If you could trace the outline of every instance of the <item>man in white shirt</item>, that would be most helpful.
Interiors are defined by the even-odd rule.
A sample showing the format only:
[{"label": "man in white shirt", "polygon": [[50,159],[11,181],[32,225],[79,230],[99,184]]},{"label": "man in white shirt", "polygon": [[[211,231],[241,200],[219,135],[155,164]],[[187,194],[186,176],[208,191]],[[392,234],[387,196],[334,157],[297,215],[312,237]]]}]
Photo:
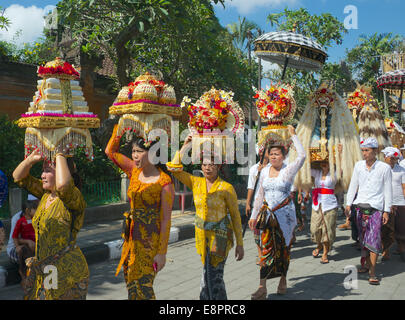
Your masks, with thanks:
[{"label": "man in white shirt", "polygon": [[[268,155],[265,148],[261,149],[256,144],[256,153],[259,157],[260,161],[249,169],[249,174],[247,190],[248,189],[246,204],[246,215],[249,220],[251,213],[254,196],[256,195],[254,190],[255,188],[256,182],[259,178],[261,170],[266,167],[267,167],[269,162]],[[255,242],[257,246],[260,258],[260,232],[256,231],[254,235]],[[258,190],[257,187],[256,194]]]},{"label": "man in white shirt", "polygon": [[382,227],[383,260],[389,260],[390,258],[389,250],[396,238],[398,245],[398,252],[401,256],[404,261],[405,247],[405,214],[405,169],[397,163],[401,153],[397,148],[387,147],[383,151],[385,158],[385,162],[391,167],[392,175],[392,191],[393,195],[392,206],[389,222]]},{"label": "man in white shirt", "polygon": [[[378,144],[376,138],[369,138],[361,142],[361,148],[364,160],[356,163],[347,195],[347,200],[345,214],[349,218],[351,205],[355,205],[357,226],[359,230],[359,240],[362,250],[361,267],[357,272],[362,273],[369,272],[369,283],[373,285],[378,285],[379,281],[375,273],[375,268],[378,256],[382,252],[381,233],[381,227],[388,222],[392,203],[392,175],[390,166],[383,162],[377,160]],[[355,200],[356,192],[357,196]]]}]

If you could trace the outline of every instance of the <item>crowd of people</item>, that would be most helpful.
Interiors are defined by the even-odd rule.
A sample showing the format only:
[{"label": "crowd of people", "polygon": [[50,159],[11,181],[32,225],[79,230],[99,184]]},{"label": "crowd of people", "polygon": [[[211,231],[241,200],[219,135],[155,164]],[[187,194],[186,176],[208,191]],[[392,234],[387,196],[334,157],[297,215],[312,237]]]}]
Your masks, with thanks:
[{"label": "crowd of people", "polygon": [[[302,227],[303,221],[299,213],[303,199],[312,193],[311,238],[315,246],[312,255],[319,258],[322,264],[329,263],[328,256],[335,241],[339,203],[336,196],[336,177],[330,174],[329,163],[325,161],[313,163],[311,173],[313,180],[312,190],[295,190],[294,179],[306,160],[306,152],[293,127],[289,126],[288,131],[298,156],[292,161],[288,160],[290,146],[279,141],[267,143],[263,149],[257,151],[260,161],[250,169],[245,217],[239,213],[237,196],[233,186],[220,177],[222,164],[217,164],[214,153],[210,158],[204,157],[201,166],[203,177],[194,176],[184,171],[181,159],[191,146],[192,136],[188,136],[183,146],[166,166],[152,164],[148,153],[153,145],[138,137],[133,139],[131,159],[119,153],[120,139],[116,127],[104,152],[131,179],[128,191],[131,210],[125,214],[122,253],[116,274],[123,268],[129,299],[155,299],[153,284],[156,274],[165,267],[174,195],[173,179],[177,179],[192,190],[196,210],[195,219],[195,239],[197,252],[203,265],[200,292],[200,300],[226,300],[227,296],[224,280],[224,267],[231,249],[235,246],[235,257],[238,262],[244,258],[243,225],[246,221],[253,233],[258,252],[259,286],[250,299],[259,300],[267,298],[267,279],[280,278],[277,293],[283,296],[287,291],[287,274],[289,269],[291,248],[294,244],[297,227]],[[86,299],[89,279],[88,266],[84,255],[76,244],[77,235],[83,225],[85,202],[80,190],[81,184],[73,158],[58,152],[53,163],[44,161],[41,179],[30,176],[30,167],[44,159],[36,149],[13,171],[14,181],[30,193],[21,211],[13,216],[7,250],[10,260],[18,264],[26,299]],[[376,276],[377,258],[381,253],[384,259],[389,259],[390,248],[396,240],[398,253],[405,262],[405,171],[400,150],[390,147],[382,150],[386,162],[377,160],[378,144],[375,138],[367,138],[360,143],[364,160],[356,162],[345,202],[345,215],[351,224],[353,239],[358,242],[361,252],[359,272],[368,273],[370,285],[378,285],[381,279]],[[56,265],[58,272],[58,289],[47,288],[44,278],[44,265]],[[343,149],[339,145],[338,154]]]}]

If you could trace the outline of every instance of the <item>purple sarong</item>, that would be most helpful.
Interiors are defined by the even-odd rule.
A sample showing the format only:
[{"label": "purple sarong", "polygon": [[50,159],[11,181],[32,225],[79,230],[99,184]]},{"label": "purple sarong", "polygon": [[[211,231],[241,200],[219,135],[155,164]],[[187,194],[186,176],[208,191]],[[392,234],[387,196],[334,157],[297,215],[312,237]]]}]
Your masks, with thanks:
[{"label": "purple sarong", "polygon": [[382,211],[375,211],[375,213],[371,215],[364,214],[360,208],[356,208],[357,215],[356,219],[359,232],[359,241],[362,248],[364,250],[366,249],[372,252],[377,254],[381,253],[382,249],[381,237],[382,217]]}]

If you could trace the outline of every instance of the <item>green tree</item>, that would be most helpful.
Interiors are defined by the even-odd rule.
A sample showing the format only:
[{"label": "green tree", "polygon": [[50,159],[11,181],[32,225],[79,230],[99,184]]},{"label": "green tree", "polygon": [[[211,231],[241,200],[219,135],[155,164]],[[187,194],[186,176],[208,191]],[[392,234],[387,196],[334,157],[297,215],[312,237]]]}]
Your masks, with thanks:
[{"label": "green tree", "polygon": [[[17,166],[24,158],[23,149],[24,151],[24,129],[18,127],[18,126],[15,122],[10,120],[6,114],[0,114],[0,165],[1,169],[6,175],[8,179],[9,187],[13,185],[12,173]],[[32,173],[35,175],[39,175],[41,171],[41,165],[37,165],[33,167]]]},{"label": "green tree", "polygon": [[392,33],[382,34],[375,33],[375,34],[367,36],[362,34],[359,38],[359,45],[351,49],[346,51],[347,58],[347,62],[354,75],[354,78],[359,82],[373,88],[373,94],[376,98],[382,94],[377,88],[376,80],[381,73],[380,71],[381,67],[381,55],[394,52],[396,48],[400,47],[403,42],[403,37],[399,35],[393,35]]},{"label": "green tree", "polygon": [[239,15],[238,21],[228,25],[227,27],[232,37],[234,46],[240,50],[241,52],[245,52],[249,45],[249,37],[254,40],[258,34],[259,26],[255,23],[246,19],[245,17],[241,18]]},{"label": "green tree", "polygon": [[344,96],[349,93],[353,92],[356,88],[357,85],[347,64],[344,60],[340,63],[326,63],[321,71],[320,76],[320,82],[326,81],[330,81],[334,84],[334,88],[339,95]]},{"label": "green tree", "polygon": [[274,25],[281,31],[290,31],[295,28],[297,33],[298,33],[311,38],[315,40],[324,47],[331,47],[334,43],[338,45],[342,44],[344,35],[347,31],[344,26],[345,25],[330,13],[324,13],[320,15],[310,14],[307,9],[303,8],[296,10],[292,10],[285,8],[284,12],[270,14],[266,20],[273,26]]},{"label": "green tree", "polygon": [[221,26],[215,14],[210,0],[176,0],[169,19],[145,33],[142,42],[149,44],[140,48],[134,48],[133,54],[138,64],[132,77],[148,69],[162,75],[162,79],[175,87],[177,96],[181,98],[185,95],[195,99],[213,86],[227,90],[235,91],[235,97],[243,106],[253,94],[251,87],[252,79],[255,79],[254,66],[250,70],[248,60],[240,55],[240,51],[232,45],[232,38],[227,29]]},{"label": "green tree", "polygon": [[16,45],[10,42],[4,41],[0,41],[0,61],[4,60],[5,61],[18,61],[19,59],[18,49]]},{"label": "green tree", "polygon": [[5,9],[3,9],[0,5],[0,30],[3,29],[5,29],[7,31],[11,23],[9,19],[5,16]]},{"label": "green tree", "polygon": [[84,52],[93,55],[98,55],[100,48],[116,63],[117,74],[119,83],[122,87],[130,81],[128,72],[130,68],[131,57],[130,52],[131,45],[136,44],[143,33],[161,22],[162,19],[168,15],[168,11],[171,5],[170,1],[166,0],[80,0],[62,0],[57,5],[61,23],[67,25],[72,32],[73,39],[77,39],[77,44],[81,45]]},{"label": "green tree", "polygon": [[[275,26],[279,31],[290,31],[295,28],[297,33],[311,38],[326,48],[342,44],[344,36],[347,32],[342,22],[329,13],[322,13],[321,15],[311,14],[304,7],[297,10],[289,10],[287,7],[283,12],[270,14],[267,19],[271,26]],[[340,64],[326,63],[323,68],[318,74],[313,71],[304,71],[287,68],[284,81],[295,85],[295,98],[297,102],[297,111],[295,115],[295,123],[300,118],[306,106],[309,94],[316,90],[322,82],[327,80],[336,82],[337,90],[341,92],[351,86],[352,82],[345,83],[352,78],[345,65]],[[278,82],[281,78],[282,70],[272,70],[263,76],[269,79],[273,82]]]}]

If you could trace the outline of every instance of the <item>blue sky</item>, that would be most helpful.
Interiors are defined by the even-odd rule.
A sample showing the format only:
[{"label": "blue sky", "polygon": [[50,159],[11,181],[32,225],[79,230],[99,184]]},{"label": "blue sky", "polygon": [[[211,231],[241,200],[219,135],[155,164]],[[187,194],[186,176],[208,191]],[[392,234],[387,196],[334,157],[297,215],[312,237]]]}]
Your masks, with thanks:
[{"label": "blue sky", "polygon": [[[343,44],[339,46],[335,45],[328,50],[329,60],[334,62],[339,61],[345,56],[346,49],[354,47],[358,42],[358,37],[362,34],[370,35],[377,32],[380,33],[391,32],[405,36],[405,1],[401,0],[308,0],[235,0],[231,1],[227,0],[225,9],[220,5],[216,6],[215,10],[220,21],[224,26],[238,20],[238,16],[245,17],[259,24],[264,31],[274,31],[266,21],[268,14],[282,11],[287,6],[292,9],[302,7],[307,8],[310,13],[319,14],[326,12],[331,13],[343,22],[347,15],[344,12],[345,7],[349,5],[357,6],[358,14],[358,30],[350,30],[345,36]],[[1,0],[0,5],[6,9],[13,5],[14,11],[5,11],[11,13],[15,28],[23,29],[23,33],[20,38],[25,41],[34,41],[43,26],[43,22],[40,17],[44,8],[49,9],[49,6],[55,5],[59,1],[53,0]],[[12,27],[6,35],[4,31],[0,35],[0,39],[10,37],[15,30]]]},{"label": "blue sky", "polygon": [[362,34],[370,35],[376,33],[387,33],[392,32],[405,36],[405,1],[401,0],[334,0],[291,0],[287,1],[273,0],[235,0],[238,2],[252,4],[250,10],[246,11],[246,4],[243,8],[234,6],[238,3],[228,5],[224,10],[222,6],[216,6],[216,12],[222,24],[226,25],[237,20],[239,15],[255,22],[266,32],[275,31],[266,21],[269,14],[283,11],[286,6],[292,9],[296,9],[300,7],[305,7],[310,13],[319,14],[329,12],[343,22],[348,15],[344,13],[345,7],[351,5],[356,7],[358,11],[358,30],[349,30],[345,36],[343,44],[339,46],[335,45],[328,50],[329,57],[329,61],[339,61],[344,58],[346,49],[354,47],[358,42],[358,37]]}]

